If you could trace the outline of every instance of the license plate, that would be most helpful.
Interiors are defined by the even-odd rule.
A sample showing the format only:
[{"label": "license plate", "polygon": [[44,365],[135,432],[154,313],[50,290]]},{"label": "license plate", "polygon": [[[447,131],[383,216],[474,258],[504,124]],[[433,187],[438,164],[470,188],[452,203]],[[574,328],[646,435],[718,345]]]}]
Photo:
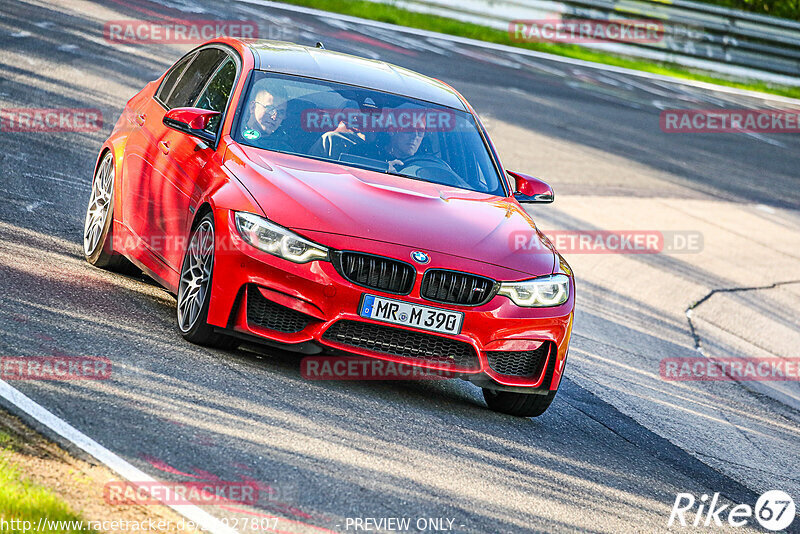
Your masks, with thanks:
[{"label": "license plate", "polygon": [[364,295],[360,309],[360,316],[384,322],[412,327],[437,332],[449,334],[460,334],[464,313],[421,305],[370,295]]}]

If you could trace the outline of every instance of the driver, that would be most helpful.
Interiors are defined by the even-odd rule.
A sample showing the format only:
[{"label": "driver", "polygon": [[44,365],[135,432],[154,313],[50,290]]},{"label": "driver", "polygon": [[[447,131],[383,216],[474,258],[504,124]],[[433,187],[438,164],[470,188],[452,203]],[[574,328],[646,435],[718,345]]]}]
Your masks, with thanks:
[{"label": "driver", "polygon": [[428,125],[425,113],[418,116],[413,116],[410,122],[402,115],[407,109],[418,113],[421,108],[408,104],[403,104],[393,110],[398,124],[406,124],[410,126],[389,128],[389,140],[381,151],[380,158],[388,164],[388,172],[415,177],[441,184],[470,189],[470,185],[455,172],[447,161],[438,154],[421,152],[420,148],[427,133]]},{"label": "driver", "polygon": [[[389,131],[389,140],[379,157],[388,163],[388,172],[396,172],[405,165],[404,161],[416,155],[420,147],[425,135],[425,125],[424,121],[412,122],[412,128],[391,128]],[[395,114],[398,116],[406,110],[418,110],[418,108],[409,104],[403,104],[395,109]]]},{"label": "driver", "polygon": [[249,141],[251,145],[269,150],[292,151],[290,137],[282,125],[286,115],[286,108],[287,96],[284,88],[279,80],[264,78],[255,83],[251,92],[251,99],[248,105],[248,120],[243,124],[241,134],[243,138]]}]

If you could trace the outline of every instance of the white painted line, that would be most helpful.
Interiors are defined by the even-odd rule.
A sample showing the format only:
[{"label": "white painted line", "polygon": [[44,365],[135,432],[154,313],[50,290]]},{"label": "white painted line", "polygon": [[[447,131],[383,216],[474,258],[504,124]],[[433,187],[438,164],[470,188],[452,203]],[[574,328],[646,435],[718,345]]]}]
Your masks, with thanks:
[{"label": "white painted line", "polygon": [[[7,382],[0,380],[0,396],[8,402],[60,436],[86,452],[113,471],[130,482],[159,483],[154,479],[53,414],[40,405],[11,386]],[[169,507],[204,530],[214,534],[237,534],[237,531],[229,527],[213,516],[192,504],[170,504]],[[172,490],[169,486],[164,486],[166,493],[164,499],[168,501],[175,500]]]},{"label": "white painted line", "polygon": [[767,213],[772,214],[776,213],[776,210],[774,208],[761,204],[760,204],[756,206],[756,209]]},{"label": "white painted line", "polygon": [[493,43],[401,26],[310,8],[285,4],[268,0],[236,0],[237,2],[323,17],[329,19],[338,20],[430,38],[526,56],[606,71],[619,73],[647,79],[665,81],[670,83],[689,86],[726,93],[752,97],[789,104],[800,105],[800,99],[792,98],[749,90],[717,85],[711,83],[693,80],[688,80],[615,66],[603,64]]}]

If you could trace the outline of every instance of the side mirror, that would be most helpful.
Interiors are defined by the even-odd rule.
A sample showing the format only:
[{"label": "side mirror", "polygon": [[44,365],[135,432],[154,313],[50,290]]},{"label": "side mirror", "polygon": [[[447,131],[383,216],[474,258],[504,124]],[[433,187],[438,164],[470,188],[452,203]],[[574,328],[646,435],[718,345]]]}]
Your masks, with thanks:
[{"label": "side mirror", "polygon": [[210,143],[214,143],[216,139],[215,135],[205,130],[210,120],[214,117],[220,115],[220,112],[197,108],[185,107],[183,108],[173,108],[164,115],[163,124],[168,127],[195,137]]},{"label": "side mirror", "polygon": [[511,171],[507,171],[510,176],[516,181],[516,186],[514,194],[514,198],[520,203],[552,203],[554,200],[554,193],[551,187],[545,182],[534,177]]}]

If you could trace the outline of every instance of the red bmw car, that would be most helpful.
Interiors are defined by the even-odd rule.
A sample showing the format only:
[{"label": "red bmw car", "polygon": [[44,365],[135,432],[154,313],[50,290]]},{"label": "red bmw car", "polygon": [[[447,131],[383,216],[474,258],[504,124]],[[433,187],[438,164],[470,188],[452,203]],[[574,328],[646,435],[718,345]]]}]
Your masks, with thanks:
[{"label": "red bmw car", "polygon": [[[217,39],[194,49],[131,99],[98,156],[84,230],[84,253],[92,265],[113,269],[128,260],[177,296],[177,327],[187,340],[204,345],[231,346],[243,338],[313,355],[331,349],[449,373],[481,386],[490,409],[519,416],[540,416],[552,402],[563,375],[573,320],[575,285],[569,266],[540,232],[520,204],[553,202],[553,192],[543,181],[504,169],[476,113],[462,96],[449,85],[396,66],[339,53],[282,42]],[[520,251],[513,246],[518,236],[541,245]]]}]

